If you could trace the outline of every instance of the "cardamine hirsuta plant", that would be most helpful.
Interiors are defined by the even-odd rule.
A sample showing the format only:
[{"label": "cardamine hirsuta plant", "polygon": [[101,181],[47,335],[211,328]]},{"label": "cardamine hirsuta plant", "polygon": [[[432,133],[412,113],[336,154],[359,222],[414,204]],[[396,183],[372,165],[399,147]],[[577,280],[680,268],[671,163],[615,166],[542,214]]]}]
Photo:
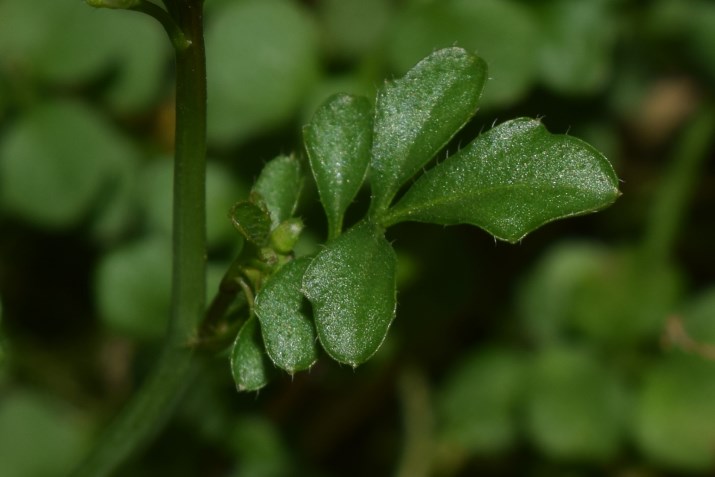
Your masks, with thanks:
[{"label": "cardamine hirsuta plant", "polygon": [[[257,390],[267,384],[269,370],[274,366],[292,374],[310,368],[319,358],[321,347],[333,360],[355,367],[369,359],[384,341],[396,312],[396,254],[385,233],[391,227],[407,220],[441,225],[472,224],[504,241],[516,243],[533,230],[553,220],[597,211],[611,204],[619,195],[617,177],[608,160],[593,147],[571,136],[550,134],[538,119],[518,118],[495,126],[438,163],[432,162],[477,111],[488,70],[482,58],[459,47],[438,50],[419,62],[404,77],[384,83],[374,100],[341,93],[326,100],[303,131],[307,161],[327,218],[328,239],[315,255],[295,257],[293,249],[304,226],[296,209],[307,174],[298,155],[281,156],[267,163],[252,189],[249,199],[235,204],[229,217],[245,243],[207,308],[204,301],[205,267],[205,172],[206,86],[201,0],[163,0],[163,5],[145,0],[88,0],[92,6],[138,10],[156,17],[167,30],[176,52],[176,153],[174,175],[174,220],[172,317],[164,352],[143,388],[109,430],[78,475],[106,475],[155,432],[186,382],[192,354],[197,349],[230,349],[230,368],[239,390]],[[344,215],[363,186],[371,188],[370,204],[363,218],[345,225]]]}]

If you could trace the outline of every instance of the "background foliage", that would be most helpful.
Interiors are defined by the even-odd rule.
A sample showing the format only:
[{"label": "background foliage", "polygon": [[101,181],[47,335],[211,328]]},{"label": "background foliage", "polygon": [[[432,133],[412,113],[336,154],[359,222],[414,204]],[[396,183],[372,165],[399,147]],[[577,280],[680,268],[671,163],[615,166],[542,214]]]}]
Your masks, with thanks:
[{"label": "background foliage", "polygon": [[[235,393],[226,355],[206,355],[197,365],[196,379],[175,417],[153,446],[125,468],[126,475],[345,476],[349,475],[640,476],[712,475],[715,470],[715,303],[712,161],[715,5],[705,0],[540,0],[314,0],[206,0],[209,95],[209,155],[208,186],[209,296],[240,243],[226,215],[234,202],[244,199],[261,166],[276,155],[295,151],[305,160],[299,132],[328,94],[343,91],[371,96],[385,78],[401,75],[433,49],[456,44],[479,53],[490,65],[481,111],[462,133],[466,138],[514,116],[541,117],[550,130],[584,138],[606,153],[622,179],[624,196],[606,212],[548,225],[517,245],[498,243],[477,228],[402,224],[391,229],[388,238],[398,250],[399,309],[387,341],[370,362],[354,370],[325,359],[293,378],[278,373],[259,395]],[[135,390],[158,353],[168,309],[173,78],[170,48],[159,25],[137,13],[91,9],[79,1],[3,0],[0,4],[0,472],[9,477],[63,475],[85,451],[99,431]],[[328,232],[314,185],[308,183],[299,211],[312,233],[298,245],[303,254]],[[367,203],[364,190],[348,212],[348,222],[363,213]],[[447,149],[457,149],[461,135]]]}]

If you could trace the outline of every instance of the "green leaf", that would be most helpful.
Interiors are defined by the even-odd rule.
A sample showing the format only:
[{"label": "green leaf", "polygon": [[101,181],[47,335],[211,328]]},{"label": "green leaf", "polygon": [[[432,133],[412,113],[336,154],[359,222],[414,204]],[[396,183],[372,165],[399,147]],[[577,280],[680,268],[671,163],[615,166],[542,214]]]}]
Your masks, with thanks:
[{"label": "green leaf", "polygon": [[118,10],[112,11],[91,9],[83,2],[58,2],[54,0],[3,0],[0,4],[0,16],[3,20],[3,26],[0,30],[0,67],[19,73],[18,77],[38,77],[47,82],[70,86],[76,89],[78,85],[91,85],[93,92],[97,85],[103,87],[98,93],[106,99],[114,109],[124,113],[140,111],[159,99],[166,82],[166,70],[171,58],[171,50],[165,34],[155,20],[147,15],[139,15],[135,12]]},{"label": "green leaf", "polygon": [[333,241],[317,255],[308,268],[303,279],[303,292],[312,304],[317,332],[322,345],[329,355],[337,361],[356,366],[364,362],[372,356],[383,342],[395,313],[396,301],[396,255],[380,229],[370,222],[361,222]]},{"label": "green leaf", "polygon": [[[611,257],[608,249],[601,245],[587,242],[562,242],[543,252],[535,266],[523,279],[515,301],[522,326],[532,340],[542,345],[558,342],[573,332],[568,325],[568,319],[573,314],[576,291],[588,276],[599,272],[604,263],[608,263]],[[599,317],[611,327],[611,320],[606,319],[599,307]]]},{"label": "green leaf", "polygon": [[506,349],[481,350],[466,358],[448,378],[437,397],[440,432],[440,440],[444,440],[451,447],[457,446],[465,451],[484,454],[506,451],[517,440],[516,407],[523,394],[524,366],[523,356],[519,353]]},{"label": "green leaf", "polygon": [[8,126],[0,142],[0,203],[9,211],[25,219],[47,227],[61,228],[75,225],[90,214],[98,204],[98,200],[115,181],[114,174],[122,163],[137,161],[136,152],[129,141],[115,130],[102,116],[83,104],[69,101],[57,101],[43,104],[31,109],[16,122]]},{"label": "green leaf", "polygon": [[601,365],[596,357],[579,348],[552,348],[541,352],[536,358],[530,371],[530,387],[526,411],[527,431],[531,438],[546,456],[556,459],[564,459],[592,461],[607,461],[617,454],[624,435],[623,422],[625,417],[626,391],[615,373]]},{"label": "green leaf", "polygon": [[277,423],[264,415],[255,413],[244,416],[240,416],[227,426],[230,431],[221,436],[221,444],[230,450],[230,455],[235,457],[236,463],[234,472],[225,474],[229,477],[276,477],[290,475],[295,475],[295,464],[292,459],[292,455],[282,438],[284,437]]},{"label": "green leaf", "polygon": [[552,0],[534,5],[534,10],[538,15],[544,28],[540,38],[541,42],[537,55],[540,76],[546,84],[562,94],[580,94],[593,93],[608,81],[613,60],[612,47],[615,42],[618,22],[612,16],[611,0],[594,0],[586,2],[575,2],[568,0]]},{"label": "green leaf", "polygon": [[371,183],[374,193],[372,208],[378,215],[387,208],[400,187],[425,165],[464,125],[475,114],[486,77],[487,68],[483,60],[461,48],[447,48],[436,52],[421,61],[402,78],[386,84],[377,94],[371,168]]},{"label": "green leaf", "polygon": [[364,180],[370,160],[370,149],[372,142],[372,106],[366,98],[344,94],[337,94],[328,99],[316,112],[312,120],[304,129],[304,139],[310,163],[317,185],[319,194],[328,219],[330,237],[340,235],[344,213],[358,192]]},{"label": "green leaf", "polygon": [[279,269],[267,282],[258,294],[255,303],[255,312],[258,317],[267,353],[276,366],[290,373],[310,368],[317,361],[316,333],[312,322],[303,311],[303,297],[301,290],[303,276],[311,261],[308,257],[291,261]]},{"label": "green leaf", "polygon": [[715,455],[712,448],[715,442],[715,395],[715,363],[707,361],[699,357],[675,354],[662,358],[645,376],[640,395],[634,406],[635,411],[634,428],[637,443],[646,456],[659,464],[671,469],[692,472],[709,472],[715,464]]},{"label": "green leaf", "polygon": [[268,382],[268,369],[269,364],[267,359],[261,338],[259,324],[257,318],[251,317],[242,327],[237,336],[231,352],[230,363],[233,377],[238,391],[256,391],[265,386]]},{"label": "green leaf", "polygon": [[231,1],[216,7],[206,25],[207,72],[208,90],[208,137],[211,142],[225,145],[240,142],[282,124],[298,111],[318,74],[318,31],[310,15],[295,2],[272,0],[248,0],[239,2]]},{"label": "green leaf", "polygon": [[325,0],[316,5],[326,36],[325,46],[336,56],[343,58],[361,59],[375,48],[380,46],[380,42],[390,25],[393,3],[389,0]]},{"label": "green leaf", "polygon": [[540,226],[557,219],[594,212],[611,204],[618,196],[618,180],[612,167],[605,157],[592,147],[580,140],[569,136],[550,134],[538,120],[522,118],[503,123],[477,138],[466,147],[420,177],[388,214],[384,221],[387,225],[407,220],[448,225],[462,223],[472,224],[482,228],[499,239],[515,243]]},{"label": "green leaf", "polygon": [[42,394],[23,390],[15,384],[14,386],[4,386],[2,399],[0,399],[0,459],[3,477],[23,477],[69,475],[70,471],[90,448],[94,440],[91,425],[90,414],[78,414],[76,406],[71,406],[53,397],[54,393],[46,391]]},{"label": "green leaf", "polygon": [[303,178],[299,162],[294,156],[279,156],[265,165],[251,191],[258,193],[265,204],[270,214],[272,229],[282,222],[292,217],[297,206],[303,184]]},{"label": "green leaf", "polygon": [[715,346],[715,287],[711,286],[694,297],[684,306],[683,313],[683,324],[689,336],[697,342],[710,347]]},{"label": "green leaf", "polygon": [[141,241],[115,249],[103,257],[98,266],[96,281],[98,304],[102,321],[110,330],[136,339],[151,340],[161,338],[166,332],[170,309],[171,263],[171,243],[166,236],[145,238]]},{"label": "green leaf", "polygon": [[267,211],[260,207],[260,205],[250,201],[243,201],[235,204],[231,210],[231,219],[235,227],[242,235],[246,240],[256,245],[261,246],[265,243],[269,236],[271,224],[269,215]]}]

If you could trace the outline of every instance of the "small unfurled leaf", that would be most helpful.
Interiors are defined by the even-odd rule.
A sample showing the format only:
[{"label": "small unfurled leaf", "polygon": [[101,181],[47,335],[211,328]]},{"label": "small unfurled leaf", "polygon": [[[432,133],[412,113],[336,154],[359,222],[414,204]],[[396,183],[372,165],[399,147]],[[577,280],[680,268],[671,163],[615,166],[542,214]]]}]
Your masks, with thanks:
[{"label": "small unfurled leaf", "polygon": [[260,246],[264,244],[269,236],[271,225],[271,220],[267,211],[260,207],[260,205],[250,201],[243,201],[235,204],[231,210],[231,220],[235,227],[245,239],[254,244]]},{"label": "small unfurled leaf", "polygon": [[344,213],[362,185],[368,168],[372,141],[372,108],[367,98],[343,94],[333,96],[317,110],[311,121],[304,129],[304,139],[312,171],[316,181],[319,194],[328,219],[330,233],[333,238],[340,234]]},{"label": "small unfurled leaf", "polygon": [[391,224],[402,221],[428,222],[446,225],[465,223],[479,226],[499,239],[514,243],[536,228],[557,219],[594,212],[609,205],[619,196],[617,176],[607,159],[587,143],[570,136],[550,134],[538,120],[521,118],[506,122],[479,137],[463,149],[421,176],[386,216],[384,223]]},{"label": "small unfurled leaf", "polygon": [[300,165],[297,159],[292,156],[279,156],[266,164],[260,174],[252,190],[260,196],[269,211],[271,222],[273,228],[292,216],[296,209],[303,183]]},{"label": "small unfurled leaf", "polygon": [[385,84],[377,96],[371,166],[373,170],[371,180],[374,195],[372,209],[379,214],[387,208],[400,187],[426,164],[464,125],[475,114],[486,77],[487,67],[482,59],[460,48],[448,48],[437,51],[421,61],[402,78]]},{"label": "small unfurled leaf", "polygon": [[258,320],[252,317],[243,325],[238,334],[233,346],[230,359],[230,363],[234,380],[238,391],[255,391],[265,386],[268,382],[268,364],[260,334],[260,330]]},{"label": "small unfurled leaf", "polygon": [[396,303],[396,257],[393,249],[384,237],[381,229],[369,222],[361,222],[326,246],[312,261],[303,278],[303,293],[312,302],[317,333],[322,345],[329,355],[337,361],[356,366],[366,361],[375,353],[383,341],[394,316]]},{"label": "small unfurled leaf", "polygon": [[303,296],[301,292],[301,285],[304,273],[311,261],[308,257],[291,261],[278,270],[267,282],[256,297],[255,310],[259,320],[267,352],[274,364],[290,373],[310,368],[317,359],[316,335],[313,323],[302,310]]}]

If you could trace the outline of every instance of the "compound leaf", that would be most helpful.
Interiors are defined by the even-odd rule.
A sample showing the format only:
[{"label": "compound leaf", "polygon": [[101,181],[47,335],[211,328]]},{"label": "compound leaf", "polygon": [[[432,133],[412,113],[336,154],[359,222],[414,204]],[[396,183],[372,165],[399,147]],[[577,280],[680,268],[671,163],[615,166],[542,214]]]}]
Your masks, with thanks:
[{"label": "compound leaf", "polygon": [[396,303],[396,257],[393,249],[384,237],[381,229],[369,222],[361,222],[341,236],[329,243],[312,261],[303,278],[303,293],[312,302],[317,333],[322,345],[329,355],[337,361],[356,366],[370,358],[377,350],[383,341],[394,316]]},{"label": "compound leaf", "polygon": [[593,212],[610,205],[619,195],[617,177],[611,165],[603,155],[585,142],[570,136],[550,134],[538,120],[522,118],[506,122],[479,137],[463,149],[420,177],[385,217],[384,224],[391,224],[407,220],[448,225],[462,223],[472,224],[482,228],[499,239],[514,243],[535,229],[556,219]]},{"label": "compound leaf", "polygon": [[385,210],[400,187],[426,164],[463,126],[475,114],[486,77],[487,67],[482,59],[460,48],[448,48],[437,51],[421,61],[402,78],[385,84],[377,96],[371,166],[372,170],[371,184],[373,188],[373,210],[379,214]]},{"label": "compound leaf", "polygon": [[343,215],[362,184],[368,168],[372,138],[372,108],[370,102],[364,97],[341,94],[337,94],[328,99],[316,112],[311,121],[304,129],[304,137],[311,168],[316,181],[321,201],[326,212],[331,238],[339,235],[341,231]]},{"label": "compound leaf", "polygon": [[317,359],[317,350],[313,323],[301,309],[303,298],[301,291],[301,284],[304,273],[311,261],[309,258],[300,258],[287,263],[272,276],[258,294],[255,303],[255,311],[260,323],[267,354],[276,365],[290,373],[310,368]]}]

